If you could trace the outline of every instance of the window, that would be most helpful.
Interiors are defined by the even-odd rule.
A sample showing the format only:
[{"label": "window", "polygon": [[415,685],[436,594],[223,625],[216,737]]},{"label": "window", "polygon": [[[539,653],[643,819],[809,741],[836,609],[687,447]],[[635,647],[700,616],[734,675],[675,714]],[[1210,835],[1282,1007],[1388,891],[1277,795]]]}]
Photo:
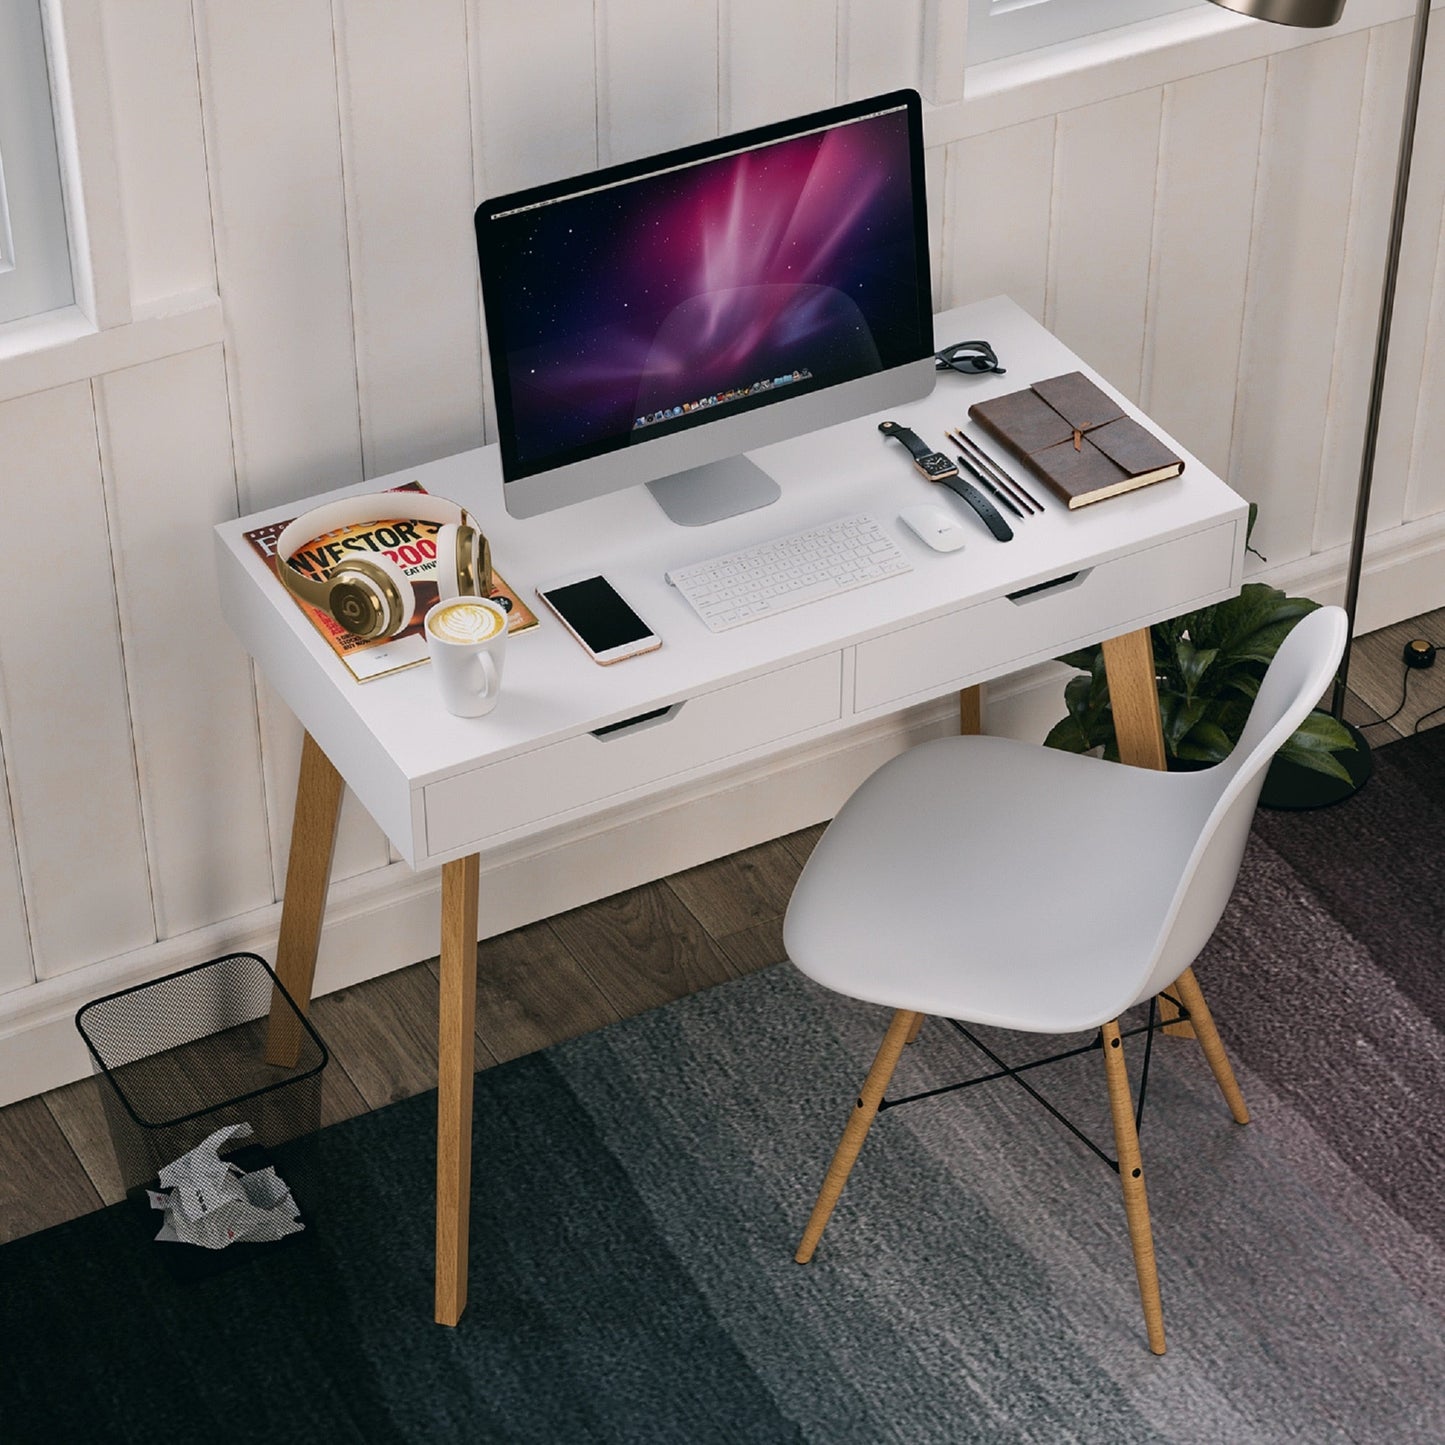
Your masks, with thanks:
[{"label": "window", "polygon": [[4,0],[0,7],[0,323],[68,306],[75,299],[73,285],[40,0]]},{"label": "window", "polygon": [[967,41],[970,64],[1003,58],[1064,41],[1073,40],[1160,15],[1197,7],[1204,0],[970,0]]}]

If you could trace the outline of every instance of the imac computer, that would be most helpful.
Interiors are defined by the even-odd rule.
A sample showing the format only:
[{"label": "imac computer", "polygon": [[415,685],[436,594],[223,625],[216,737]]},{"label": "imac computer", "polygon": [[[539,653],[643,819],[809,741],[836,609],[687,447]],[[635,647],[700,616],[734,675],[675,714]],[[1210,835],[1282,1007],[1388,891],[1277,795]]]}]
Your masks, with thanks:
[{"label": "imac computer", "polygon": [[764,505],[778,497],[777,484],[744,455],[748,450],[925,396],[935,381],[920,100],[914,91],[898,91],[486,201],[476,209],[475,222],[506,508],[521,518],[646,482],[673,521],[697,525]]}]

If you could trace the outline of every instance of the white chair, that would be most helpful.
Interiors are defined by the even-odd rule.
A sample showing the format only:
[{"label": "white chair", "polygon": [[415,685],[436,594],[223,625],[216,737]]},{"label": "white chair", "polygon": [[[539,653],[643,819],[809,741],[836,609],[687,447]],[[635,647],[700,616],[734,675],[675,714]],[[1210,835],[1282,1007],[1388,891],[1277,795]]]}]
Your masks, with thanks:
[{"label": "white chair", "polygon": [[1227,760],[1202,772],[1157,772],[986,736],[949,737],[920,745],[886,763],[862,784],[825,831],[796,885],[784,923],[788,956],[803,973],[831,990],[895,1010],[822,1187],[795,1258],[810,1260],[878,1110],[901,1053],[927,1015],[1044,1035],[1099,1030],[1125,1207],[1151,1350],[1164,1353],[1164,1330],[1134,1109],[1117,1020],[1127,1009],[1167,989],[1184,1010],[1236,1122],[1248,1123],[1248,1112],[1190,967],[1213,932],[1233,889],[1267,764],[1329,686],[1347,639],[1348,619],[1339,607],[1323,607],[1297,622],[1268,668],[1241,739]]}]

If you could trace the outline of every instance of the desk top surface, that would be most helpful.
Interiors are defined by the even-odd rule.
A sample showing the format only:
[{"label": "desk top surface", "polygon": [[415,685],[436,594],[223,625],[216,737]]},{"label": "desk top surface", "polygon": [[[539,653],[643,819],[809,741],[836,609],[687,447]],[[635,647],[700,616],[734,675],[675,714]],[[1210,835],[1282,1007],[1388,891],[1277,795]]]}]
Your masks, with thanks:
[{"label": "desk top surface", "polygon": [[[1012,543],[995,542],[959,498],[921,478],[900,446],[879,434],[880,412],[749,454],[783,489],[779,502],[699,529],[668,522],[647,490],[637,487],[522,521],[503,508],[498,449],[486,447],[222,524],[216,529],[220,580],[228,618],[269,679],[341,769],[356,751],[387,758],[414,786],[605,724],[972,604],[1244,515],[1245,503],[1178,442],[1168,438],[1187,462],[1183,476],[1072,512],[1035,482],[1029,489],[1045,503],[1044,514],[1016,524]],[[442,710],[428,665],[361,683],[352,678],[243,537],[246,531],[336,497],[385,489],[412,480],[467,507],[489,537],[497,570],[531,603],[537,585],[585,568],[603,571],[664,640],[659,651],[608,667],[596,666],[539,603],[539,626],[509,639],[501,703],[484,719],[457,719]],[[908,573],[715,635],[664,578],[664,571],[860,510],[876,514],[914,565]],[[1077,367],[1093,377],[1133,415],[1148,419],[1013,302],[1001,297],[946,313],[935,320],[939,344],[978,335],[988,338],[1009,370],[1005,376],[943,373],[929,398],[887,413],[945,450],[944,428],[962,428],[1003,459],[966,420],[971,403]],[[932,553],[897,520],[900,509],[922,502],[961,513],[970,538],[962,551]]]}]

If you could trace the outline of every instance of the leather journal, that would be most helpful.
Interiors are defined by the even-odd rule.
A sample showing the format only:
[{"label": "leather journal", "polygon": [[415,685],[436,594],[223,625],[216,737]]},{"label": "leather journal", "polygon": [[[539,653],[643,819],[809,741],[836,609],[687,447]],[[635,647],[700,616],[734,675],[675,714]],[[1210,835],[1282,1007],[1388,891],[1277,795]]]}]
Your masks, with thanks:
[{"label": "leather journal", "polygon": [[1181,474],[1185,463],[1153,433],[1132,418],[1082,373],[1076,371],[1035,383],[1032,387],[972,405],[968,416],[1010,452],[1025,461],[1071,509]]}]

